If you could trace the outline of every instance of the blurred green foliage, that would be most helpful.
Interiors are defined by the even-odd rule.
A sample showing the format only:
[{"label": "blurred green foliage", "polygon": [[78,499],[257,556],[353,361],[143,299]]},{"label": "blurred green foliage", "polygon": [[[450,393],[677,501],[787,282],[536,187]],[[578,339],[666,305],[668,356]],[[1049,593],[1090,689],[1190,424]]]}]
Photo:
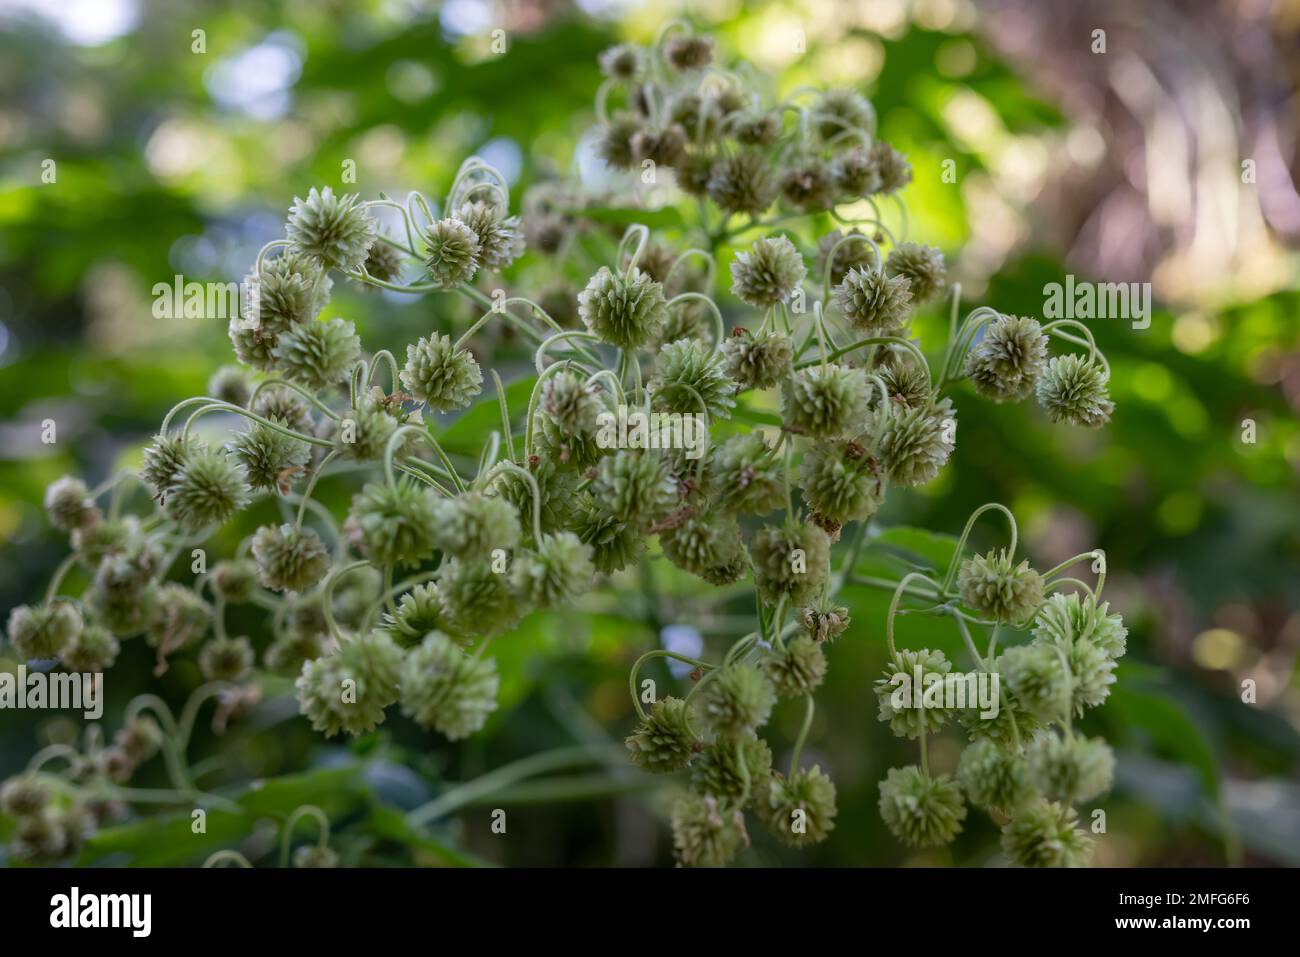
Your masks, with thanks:
[{"label": "blurred green foliage", "polygon": [[[646,15],[623,25],[544,5],[498,56],[483,36],[454,36],[435,13],[403,21],[384,3],[207,3],[152,0],[131,33],[94,49],[73,46],[48,27],[11,25],[0,37],[0,338],[0,607],[7,609],[42,589],[67,544],[46,527],[39,503],[45,484],[67,471],[99,478],[132,461],[174,401],[203,391],[210,372],[230,358],[224,322],[152,318],[149,289],[181,272],[198,281],[238,279],[261,243],[275,236],[290,199],[315,184],[339,185],[343,161],[355,158],[362,193],[443,192],[462,157],[479,150],[507,158],[517,188],[566,170],[590,121],[598,51],[628,33],[648,40]],[[1118,321],[1093,323],[1113,370],[1114,423],[1096,435],[1049,428],[1033,405],[1000,407],[958,396],[959,442],[951,466],[929,487],[893,495],[874,524],[957,531],[979,503],[1005,500],[1022,520],[1030,553],[1044,564],[1097,545],[1109,553],[1110,600],[1130,625],[1130,650],[1112,698],[1094,719],[1121,751],[1099,863],[1219,864],[1232,860],[1300,864],[1296,649],[1300,644],[1300,431],[1274,370],[1296,358],[1300,293],[1289,291],[1213,312],[1158,310],[1145,332]],[[482,735],[454,748],[397,719],[360,744],[322,743],[297,715],[287,684],[268,684],[263,704],[219,738],[201,725],[191,759],[213,759],[205,786],[229,793],[248,815],[213,810],[205,840],[191,838],[188,812],[142,817],[101,833],[83,853],[82,863],[189,864],[242,841],[273,856],[276,840],[250,831],[251,819],[281,817],[308,800],[330,812],[345,863],[666,863],[666,787],[604,757],[560,780],[589,798],[564,802],[565,787],[517,784],[497,797],[511,812],[508,841],[490,834],[487,804],[415,831],[400,814],[447,787],[553,747],[617,748],[632,719],[626,669],[667,624],[691,624],[720,644],[752,610],[742,602],[707,609],[698,586],[658,561],[573,609],[536,615],[494,646],[503,679],[500,709]],[[1050,138],[1064,122],[973,34],[911,26],[889,41],[860,33],[817,42],[780,78],[784,87],[821,82],[829,48],[865,43],[880,52],[879,71],[865,83],[888,139],[909,154],[917,175],[907,194],[913,235],[956,255],[987,226],[940,171],[952,158],[960,181],[989,173],[979,142],[955,134],[947,112],[953,96],[978,96],[1008,136]],[[846,594],[855,624],[836,644],[806,758],[833,768],[841,811],[831,840],[806,854],[785,851],[758,834],[750,863],[821,864],[980,863],[993,859],[996,832],[975,820],[951,851],[908,855],[891,840],[875,815],[876,781],[913,755],[877,721],[869,682],[882,670],[886,594],[857,587]],[[471,315],[440,296],[406,303],[348,288],[328,308],[357,322],[367,346],[395,348],[423,333],[466,325]],[[1041,314],[1044,285],[1064,276],[1060,252],[1028,243],[974,298],[1009,313]],[[146,649],[128,646],[109,680],[109,724],[130,696],[153,689],[177,708],[200,678],[186,661],[155,682]],[[18,770],[38,745],[69,734],[71,719],[0,713],[0,776]],[[268,86],[241,108],[214,95],[226,62],[258,90],[260,61],[240,58],[269,44],[281,50],[288,83]],[[722,45],[743,53],[779,5],[758,3],[712,25]],[[497,409],[487,401],[445,429],[447,448],[472,461]],[[953,544],[948,537],[893,529],[874,542],[938,561]],[[957,651],[957,637],[946,622],[906,617],[899,640]],[[530,386],[521,349],[499,344],[517,414]],[[772,722],[777,759],[797,734],[803,705],[782,706]],[[970,49],[974,65],[957,79],[935,65],[955,43]],[[916,327],[928,349],[941,343],[948,316],[938,306]],[[274,514],[266,505],[222,533],[225,550]],[[338,513],[353,489],[345,477],[323,481],[320,499]],[[525,286],[540,274],[528,256],[507,279]],[[942,769],[958,752],[940,738],[930,761]],[[59,421],[58,444],[39,444],[40,421]],[[1260,705],[1240,702],[1241,679],[1259,682]],[[252,627],[254,609],[231,612],[232,633]],[[42,159],[57,161],[57,183],[40,183]],[[683,683],[653,663],[646,674],[670,685]],[[194,28],[206,30],[206,53],[191,52]],[[737,302],[723,299],[731,320],[744,318]],[[278,95],[284,112],[258,115]],[[982,525],[974,543],[995,541]]]}]

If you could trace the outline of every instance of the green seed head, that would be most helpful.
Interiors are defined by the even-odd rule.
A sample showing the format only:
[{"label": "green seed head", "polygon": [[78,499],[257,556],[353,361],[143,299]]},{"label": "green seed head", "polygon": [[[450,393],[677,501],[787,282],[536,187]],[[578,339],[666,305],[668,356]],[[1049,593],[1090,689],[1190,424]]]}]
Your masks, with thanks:
[{"label": "green seed head", "polygon": [[460,740],[481,729],[492,712],[496,710],[499,681],[494,659],[470,656],[443,633],[431,632],[407,657],[401,673],[401,710],[423,727],[437,730],[450,740]]},{"label": "green seed head", "polygon": [[290,250],[305,257],[320,269],[355,270],[366,262],[371,247],[376,240],[377,226],[355,194],[336,196],[329,186],[320,191],[312,188],[305,200],[296,197],[289,213],[287,228]]},{"label": "green seed head", "polygon": [[829,777],[815,764],[811,769],[799,769],[788,779],[779,775],[770,780],[768,796],[760,804],[761,812],[771,833],[790,847],[806,847],[823,841],[834,828],[834,821],[837,811],[835,786]]},{"label": "green seed head", "polygon": [[1043,600],[1044,584],[1043,577],[1024,560],[1013,566],[1013,559],[1007,550],[991,550],[984,556],[976,555],[961,564],[958,577],[958,586],[962,602],[985,617],[1002,623],[1023,624],[1033,617]]},{"label": "green seed head", "polygon": [[728,665],[711,677],[700,693],[702,701],[702,715],[708,726],[721,736],[736,737],[766,724],[775,700],[775,693],[768,678],[755,666],[741,663]]},{"label": "green seed head", "polygon": [[1073,354],[1053,357],[1035,386],[1039,403],[1047,412],[1052,422],[1092,428],[1101,427],[1109,422],[1114,406],[1108,395],[1108,374],[1101,364],[1088,358]]},{"label": "green seed head", "polygon": [[270,525],[261,527],[254,536],[251,551],[257,566],[259,580],[264,587],[277,591],[305,592],[322,579],[330,567],[330,554],[316,532],[309,528],[297,528],[287,523],[279,526]]},{"label": "green seed head", "polygon": [[764,526],[751,538],[750,551],[756,586],[765,603],[772,607],[784,595],[788,606],[807,604],[819,594],[829,571],[830,540],[823,530],[808,522]]},{"label": "green seed head", "polygon": [[579,316],[589,331],[608,344],[625,349],[638,348],[653,340],[668,316],[663,286],[635,267],[628,273],[611,271],[608,267],[601,267],[578,296]]},{"label": "green seed head", "polygon": [[961,792],[956,783],[947,775],[931,776],[915,766],[890,769],[880,785],[879,807],[882,818],[889,829],[901,842],[909,846],[922,848],[943,846],[951,842],[961,830],[966,814]]},{"label": "green seed head", "polygon": [[685,769],[700,748],[700,738],[693,726],[691,707],[682,699],[669,696],[655,702],[646,716],[624,741],[633,762],[642,769],[654,773],[671,773]]},{"label": "green seed head", "polygon": [[1021,807],[1003,828],[1001,842],[1003,851],[1014,865],[1028,867],[1087,867],[1091,860],[1094,845],[1086,832],[1077,826],[1077,816],[1072,808],[1040,799]]},{"label": "green seed head", "polygon": [[758,239],[748,250],[737,253],[731,264],[732,293],[749,305],[763,309],[787,303],[806,276],[806,267],[801,255],[791,241],[785,235]]}]

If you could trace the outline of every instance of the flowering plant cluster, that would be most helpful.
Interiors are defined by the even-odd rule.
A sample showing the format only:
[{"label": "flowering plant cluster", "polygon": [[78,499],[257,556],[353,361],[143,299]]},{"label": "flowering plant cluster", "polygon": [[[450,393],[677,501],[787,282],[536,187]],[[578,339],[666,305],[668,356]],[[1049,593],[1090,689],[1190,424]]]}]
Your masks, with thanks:
[{"label": "flowering plant cluster", "polygon": [[[7,640],[21,659],[59,659],[69,671],[109,670],[123,641],[143,637],[164,670],[172,656],[194,654],[207,682],[177,720],[157,698],[137,699],[114,743],[64,751],[65,772],[46,771],[49,753],[3,787],[3,810],[19,820],[13,854],[36,861],[65,857],[95,825],[120,814],[132,770],[161,750],[180,794],[196,793],[183,757],[199,699],[219,698],[223,723],[256,702],[259,670],[293,676],[300,711],[323,736],[370,733],[394,709],[454,742],[479,730],[496,707],[498,673],[488,645],[533,611],[563,605],[658,549],[671,564],[715,587],[753,585],[756,626],[713,663],[660,649],[641,656],[630,676],[639,723],[626,742],[632,761],[651,773],[686,772],[690,783],[671,813],[674,846],[683,865],[724,865],[747,843],[746,810],[793,847],[822,841],[834,826],[837,792],[827,771],[799,764],[831,643],[851,626],[837,593],[855,581],[895,590],[886,630],[891,664],[877,686],[882,721],[920,746],[920,765],[891,770],[879,789],[882,820],[908,846],[951,842],[971,803],[1004,821],[1004,849],[1017,864],[1080,865],[1090,851],[1072,808],[1108,789],[1113,761],[1105,742],[1075,735],[1071,719],[1104,701],[1126,633],[1095,587],[1017,562],[1013,521],[1010,545],[964,559],[964,534],[945,577],[915,569],[896,581],[865,580],[855,572],[870,521],[891,489],[931,482],[956,447],[954,388],[963,381],[995,403],[1036,397],[1052,421],[1093,428],[1109,420],[1108,368],[1085,326],[977,309],[959,322],[960,294],[938,249],[894,236],[878,208],[912,179],[906,157],[877,137],[873,106],[854,90],[802,91],[780,103],[765,102],[758,83],[715,64],[712,41],[674,26],[652,48],[621,45],[601,54],[599,153],[611,167],[669,177],[699,204],[702,244],[681,248],[635,224],[580,288],[528,297],[489,294],[527,246],[559,276],[606,227],[576,187],[545,184],[526,198],[521,221],[502,174],[475,157],[463,164],[439,209],[417,191],[404,202],[312,189],[290,207],[284,236],[262,249],[247,281],[254,294],[228,331],[238,361],[166,415],[139,472],[91,489],[74,476],[53,483],[44,501],[51,524],[70,535],[71,553],[43,600],[11,612]],[[939,705],[896,708],[892,676],[950,672],[942,652],[895,648],[894,620],[906,598],[952,618],[977,669],[1003,678],[997,719]],[[404,350],[366,352],[351,321],[319,318],[338,279],[409,294],[456,293],[484,310],[459,336],[430,332]],[[485,377],[471,340],[497,318],[534,343],[535,384],[521,420],[508,406],[498,371],[490,371],[502,420],[475,462],[457,461],[438,444],[436,423],[480,400]],[[613,448],[599,439],[598,422],[619,408],[701,416],[712,429],[745,406],[747,392],[779,394],[780,426],[732,427],[700,456],[672,448]],[[175,559],[260,498],[280,502],[284,521],[264,525],[189,585],[172,579]],[[759,732],[779,700],[802,699],[808,719],[784,774]],[[685,660],[695,669],[690,693],[643,700],[636,681],[642,663],[659,656]],[[936,369],[909,330],[916,309],[951,295],[947,345]],[[971,737],[954,779],[928,771],[925,737],[956,723]],[[321,476],[363,473],[343,522],[311,497]],[[269,636],[229,636],[223,611],[234,603],[266,609]],[[730,332],[714,296],[718,257],[731,246],[728,290],[745,307]],[[123,514],[116,490],[128,478],[144,483],[153,501],[148,514]],[[200,439],[195,423],[217,413],[241,424],[219,444]],[[64,572],[78,564],[92,582],[79,596],[59,594]],[[1033,639],[998,652],[1000,632],[1028,629]],[[297,863],[332,864],[325,838]],[[987,652],[977,651],[971,628],[992,628]],[[864,202],[870,214],[847,221],[838,208]],[[380,227],[378,210],[396,210],[397,232]],[[832,547],[845,535],[842,561],[832,570]]]}]

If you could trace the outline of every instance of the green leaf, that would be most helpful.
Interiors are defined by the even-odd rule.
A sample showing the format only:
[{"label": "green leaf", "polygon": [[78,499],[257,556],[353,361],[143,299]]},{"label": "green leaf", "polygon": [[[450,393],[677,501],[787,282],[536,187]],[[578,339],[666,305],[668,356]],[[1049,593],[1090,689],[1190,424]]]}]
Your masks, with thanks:
[{"label": "green leaf", "polygon": [[1207,795],[1218,796],[1222,775],[1214,752],[1198,725],[1189,718],[1180,704],[1166,693],[1144,691],[1120,680],[1113,686],[1108,705],[1125,723],[1146,733],[1155,749],[1177,759],[1197,771]]},{"label": "green leaf", "polygon": [[465,853],[442,841],[429,832],[412,828],[407,821],[405,815],[396,809],[386,805],[373,804],[367,822],[370,831],[376,836],[402,844],[422,854],[420,862],[431,866],[476,867],[491,866],[490,863],[470,854]]},{"label": "green leaf", "polygon": [[332,821],[352,812],[361,804],[365,791],[361,766],[317,770],[254,783],[233,800],[244,809],[242,813],[220,807],[206,809],[205,833],[194,833],[192,810],[184,810],[102,830],[88,841],[78,860],[80,867],[93,864],[112,856],[123,855],[128,866],[149,867],[182,866],[200,864],[215,851],[231,847],[248,836],[259,818],[285,818],[301,805],[318,805]]}]

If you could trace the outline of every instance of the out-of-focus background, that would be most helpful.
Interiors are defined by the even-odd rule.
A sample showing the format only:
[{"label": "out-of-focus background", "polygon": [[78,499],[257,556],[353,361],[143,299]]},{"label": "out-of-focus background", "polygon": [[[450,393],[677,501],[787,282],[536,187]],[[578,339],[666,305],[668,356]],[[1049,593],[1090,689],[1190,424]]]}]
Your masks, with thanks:
[{"label": "out-of-focus background", "polygon": [[[1045,284],[1077,279],[1152,283],[1155,306],[1149,329],[1110,319],[1090,323],[1113,368],[1114,423],[1097,433],[1051,428],[1032,405],[997,407],[960,393],[958,451],[938,481],[892,497],[877,522],[957,532],[974,506],[1001,499],[1020,516],[1029,554],[1041,568],[1096,545],[1109,552],[1107,597],[1131,629],[1115,692],[1087,725],[1114,743],[1120,760],[1096,862],[1103,865],[1300,864],[1300,287],[1296,282],[1300,233],[1300,1],[1043,3],[1038,0],[744,0],[448,0],[231,0],[0,0],[0,613],[39,594],[67,547],[39,509],[45,484],[69,471],[97,480],[132,461],[175,400],[202,392],[213,369],[231,359],[224,321],[153,318],[151,288],[173,278],[237,282],[263,243],[279,235],[290,198],[338,179],[343,160],[355,159],[362,193],[444,192],[461,159],[477,151],[521,189],[545,176],[599,173],[589,143],[597,52],[622,38],[648,42],[671,17],[685,15],[718,39],[723,59],[746,57],[789,89],[807,84],[856,86],[875,103],[882,136],[909,155],[916,177],[906,192],[912,238],[943,247],[968,304],[1042,316]],[[664,782],[611,771],[574,788],[515,792],[508,838],[491,834],[483,808],[446,823],[435,842],[403,833],[384,809],[420,802],[439,780],[463,780],[539,750],[577,741],[620,740],[631,726],[626,667],[669,626],[696,628],[685,587],[659,561],[651,578],[573,611],[534,616],[495,648],[504,678],[501,709],[481,736],[454,747],[395,720],[360,747],[320,741],[283,689],[222,737],[201,734],[194,757],[219,757],[218,782],[334,768],[303,793],[338,813],[346,861],[457,860],[455,848],[503,864],[667,863]],[[994,861],[997,831],[977,814],[952,850],[909,854],[890,838],[876,815],[876,781],[914,755],[877,720],[869,683],[883,666],[883,595],[850,593],[855,625],[835,646],[806,757],[830,768],[840,789],[838,826],[825,845],[796,854],[757,836],[749,863],[876,865]],[[433,327],[467,321],[462,308],[438,298],[403,301],[339,286],[331,310],[356,321],[368,348],[397,347]],[[109,725],[127,697],[153,688],[177,705],[199,678],[191,665],[152,680],[147,650],[129,648],[109,678]],[[70,733],[70,718],[0,712],[0,778],[18,770],[36,748]],[[204,854],[138,824],[100,855],[109,862],[191,863]],[[803,718],[799,705],[779,708],[771,729],[778,762]],[[903,641],[950,643],[927,618],[901,624]],[[940,770],[955,762],[957,745],[940,738],[930,756]],[[937,308],[917,325],[931,346],[945,321]],[[529,257],[507,278],[526,287],[536,268]],[[41,444],[41,421],[58,421],[58,443]]]}]

